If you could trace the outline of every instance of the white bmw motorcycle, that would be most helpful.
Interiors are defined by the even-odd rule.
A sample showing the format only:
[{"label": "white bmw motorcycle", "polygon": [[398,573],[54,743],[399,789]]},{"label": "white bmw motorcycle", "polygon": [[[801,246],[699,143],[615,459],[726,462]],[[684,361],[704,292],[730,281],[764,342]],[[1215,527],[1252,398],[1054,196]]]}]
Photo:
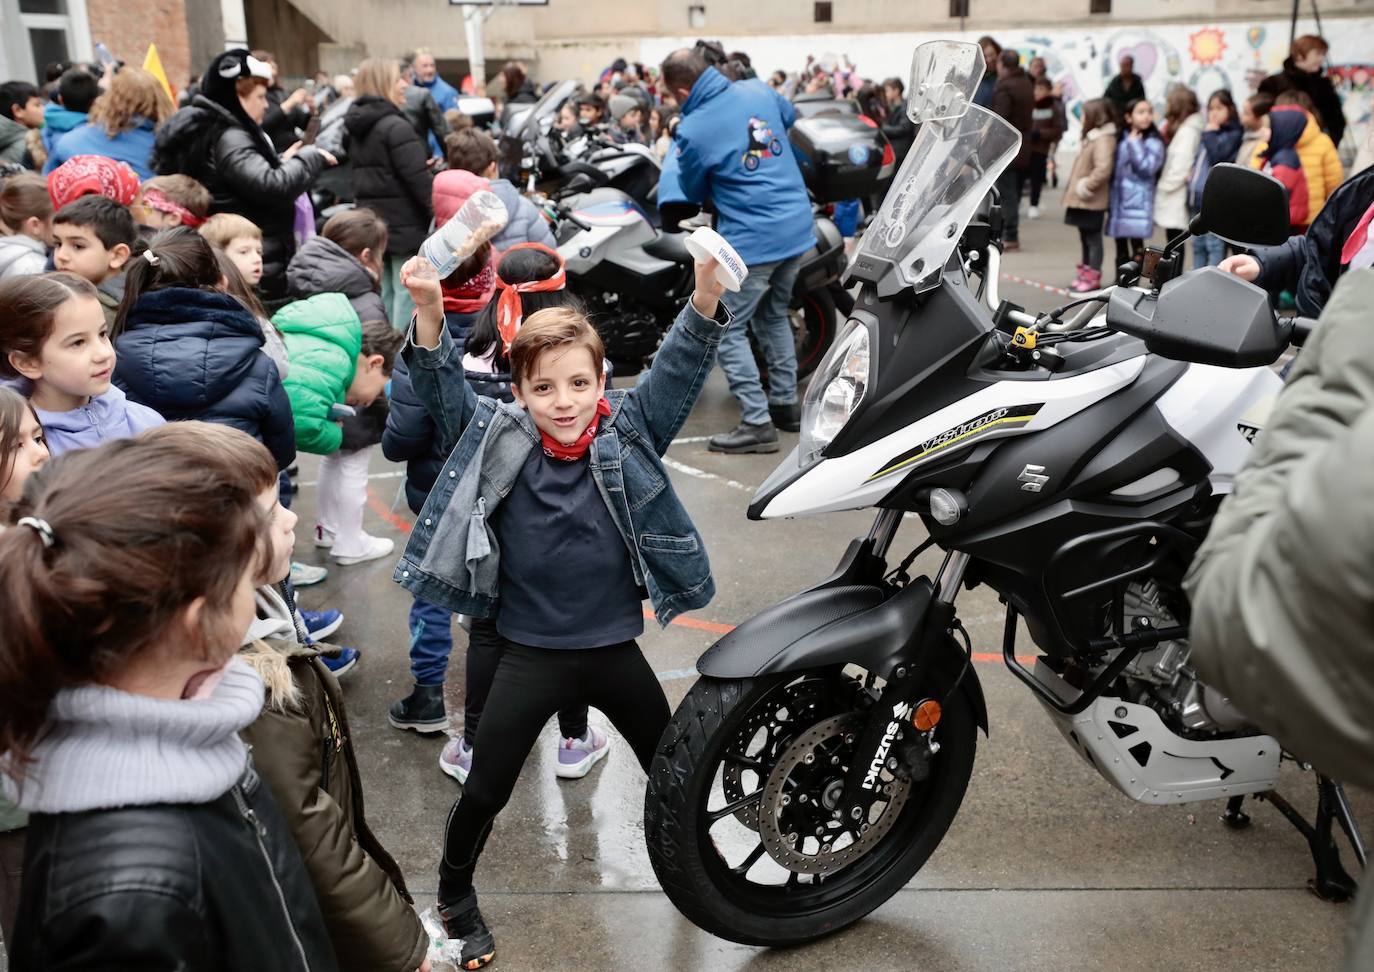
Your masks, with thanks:
[{"label": "white bmw motorcycle", "polygon": [[[987,710],[955,602],[960,589],[986,583],[1007,604],[1003,656],[1077,752],[1127,797],[1152,805],[1226,799],[1228,824],[1245,825],[1244,797],[1266,798],[1297,826],[1313,848],[1316,892],[1340,900],[1354,890],[1333,836],[1340,824],[1362,866],[1365,850],[1339,784],[1319,776],[1320,812],[1310,824],[1274,792],[1283,750],[1191,669],[1184,572],[1246,457],[1281,382],[1270,368],[1302,327],[1277,321],[1262,290],[1213,268],[1181,273],[1181,236],[1143,261],[1137,283],[1085,299],[1076,317],[1027,314],[995,298],[999,216],[984,200],[1018,148],[1019,136],[1006,122],[969,101],[983,70],[975,45],[937,42],[916,49],[909,110],[921,131],[847,273],[864,284],[849,320],[812,380],[804,401],[801,443],[758,490],[748,515],[762,519],[874,507],[880,512],[867,536],[855,539],[830,577],[741,624],[701,656],[700,678],[677,709],[649,774],[645,836],[655,873],[674,904],[700,928],[738,942],[778,946],[812,940],[860,919],[905,886],[937,847],[962,804]],[[1275,244],[1288,236],[1286,207],[1279,184],[1255,171],[1220,165],[1209,178],[1202,215],[1191,226],[1243,245]],[[905,513],[920,515],[929,538],[894,567],[887,556]],[[934,543],[947,553],[934,579],[906,573],[917,554]],[[1013,651],[1020,620],[1041,653],[1029,667]]]}]

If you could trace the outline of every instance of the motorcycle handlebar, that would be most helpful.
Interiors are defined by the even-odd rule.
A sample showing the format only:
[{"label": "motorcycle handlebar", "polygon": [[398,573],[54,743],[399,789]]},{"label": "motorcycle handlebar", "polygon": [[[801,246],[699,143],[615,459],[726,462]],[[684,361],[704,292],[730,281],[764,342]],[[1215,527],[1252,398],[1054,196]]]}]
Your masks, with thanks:
[{"label": "motorcycle handlebar", "polygon": [[1291,344],[1300,347],[1304,345],[1310,338],[1318,323],[1316,319],[1305,317],[1293,317],[1291,321],[1292,327],[1289,338]]}]

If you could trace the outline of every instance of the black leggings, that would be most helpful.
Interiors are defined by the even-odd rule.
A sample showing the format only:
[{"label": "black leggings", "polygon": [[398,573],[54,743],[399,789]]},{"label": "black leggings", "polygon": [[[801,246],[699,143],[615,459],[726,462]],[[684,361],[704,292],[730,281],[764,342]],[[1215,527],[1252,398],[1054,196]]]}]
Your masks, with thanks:
[{"label": "black leggings", "polygon": [[1133,260],[1144,251],[1144,240],[1134,238],[1114,238],[1116,253],[1116,257],[1114,269],[1115,275],[1119,281],[1120,273],[1120,267],[1124,264]]},{"label": "black leggings", "polygon": [[1047,175],[1048,156],[1032,152],[1030,159],[1029,179],[1030,183],[1030,205],[1038,207]]},{"label": "black leggings", "polygon": [[624,737],[647,774],[656,746],[671,714],[660,683],[634,640],[615,645],[581,650],[542,649],[510,643],[500,661],[491,690],[489,709],[480,725],[470,773],[461,796],[449,814],[440,869],[438,900],[441,905],[454,903],[471,890],[475,867],[494,821],[509,799],[520,771],[544,724],[557,709],[585,701],[601,710]]},{"label": "black leggings", "polygon": [[[508,643],[499,633],[495,621],[491,619],[472,618],[466,654],[466,682],[463,738],[468,747],[474,746],[483,712],[486,706],[497,670]],[[561,734],[565,738],[581,738],[586,734],[588,709],[586,703],[561,707],[557,714]]]},{"label": "black leggings", "polygon": [[1079,227],[1081,254],[1081,262],[1092,269],[1100,271],[1104,253],[1104,241],[1101,229],[1091,229],[1083,227]]}]

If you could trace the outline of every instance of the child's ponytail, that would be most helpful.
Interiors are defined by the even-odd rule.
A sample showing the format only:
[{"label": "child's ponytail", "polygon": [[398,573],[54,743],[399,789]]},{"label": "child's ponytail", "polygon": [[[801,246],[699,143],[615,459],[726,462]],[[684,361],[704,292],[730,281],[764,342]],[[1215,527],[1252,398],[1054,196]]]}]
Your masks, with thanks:
[{"label": "child's ponytail", "polygon": [[242,479],[211,475],[173,442],[146,436],[115,441],[58,457],[29,479],[0,536],[0,728],[1,770],[20,776],[44,727],[52,698],[63,688],[109,680],[149,647],[165,642],[193,600],[202,597],[217,619],[247,569],[270,559],[270,542],[255,488]]},{"label": "child's ponytail", "polygon": [[130,312],[144,294],[158,290],[176,287],[211,291],[216,289],[221,275],[212,245],[197,232],[187,227],[175,227],[160,231],[150,240],[140,256],[130,259],[126,273],[125,292],[117,313],[112,336],[123,333]]}]

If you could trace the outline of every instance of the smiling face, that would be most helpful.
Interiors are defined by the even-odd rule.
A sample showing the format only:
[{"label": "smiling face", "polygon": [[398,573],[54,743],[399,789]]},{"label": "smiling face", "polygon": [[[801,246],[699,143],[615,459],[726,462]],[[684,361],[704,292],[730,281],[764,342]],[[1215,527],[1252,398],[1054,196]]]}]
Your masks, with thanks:
[{"label": "smiling face", "polygon": [[254,237],[237,237],[229,241],[225,249],[226,254],[250,286],[257,286],[263,275],[262,239]]},{"label": "smiling face", "polygon": [[[41,426],[28,408],[23,408],[18,439],[13,446],[8,477],[0,487],[0,500],[15,502],[21,498],[23,487],[28,478],[48,460],[49,452]],[[4,465],[6,460],[0,457],[0,470]]]},{"label": "smiling face", "polygon": [[62,223],[55,223],[53,233],[56,245],[53,255],[55,267],[60,271],[70,271],[97,285],[121,271],[127,262],[130,250],[126,244],[117,244],[113,249],[107,249],[91,227]]},{"label": "smiling face", "polygon": [[413,66],[417,79],[426,84],[432,83],[437,73],[437,65],[432,55],[428,53],[421,53],[416,56]]},{"label": "smiling face", "polygon": [[572,344],[543,351],[529,372],[512,390],[517,404],[526,409],[539,429],[562,445],[571,446],[590,424],[595,416],[598,401],[604,393],[605,379],[603,371],[597,368],[591,350],[584,345]]},{"label": "smiling face", "polygon": [[19,373],[35,383],[32,398],[37,407],[53,411],[68,411],[88,403],[90,399],[108,390],[115,363],[115,355],[101,305],[94,297],[74,296],[60,305],[55,312],[53,330],[43,345],[37,359],[11,352],[9,361]]}]

